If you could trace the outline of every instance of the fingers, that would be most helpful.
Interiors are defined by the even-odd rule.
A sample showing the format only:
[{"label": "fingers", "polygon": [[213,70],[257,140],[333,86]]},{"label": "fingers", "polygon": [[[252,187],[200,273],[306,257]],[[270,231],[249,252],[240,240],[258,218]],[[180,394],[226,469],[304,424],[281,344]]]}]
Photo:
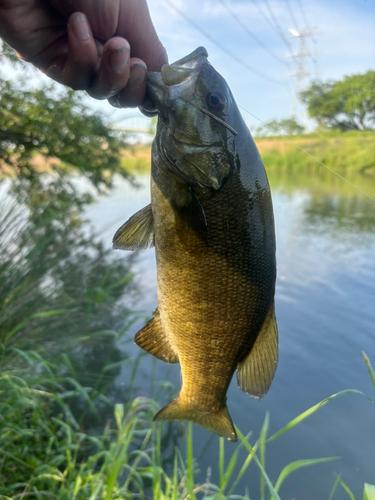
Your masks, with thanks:
[{"label": "fingers", "polygon": [[126,107],[136,107],[142,104],[144,100],[146,91],[146,85],[147,69],[144,62],[137,58],[132,58],[130,61],[130,72],[128,81],[126,87],[122,89],[112,97],[108,99],[109,103],[115,107],[125,108]]},{"label": "fingers", "polygon": [[82,12],[76,12],[70,16],[67,27],[68,45],[67,53],[63,54],[55,59],[53,63],[46,72],[49,77],[76,90],[86,90],[93,97],[97,99],[108,99],[111,104],[116,107],[138,107],[145,101],[146,89],[147,66],[141,58],[131,58],[129,42],[124,38],[116,36],[109,39],[104,46],[94,38],[87,17]]},{"label": "fingers", "polygon": [[128,82],[130,74],[130,47],[128,42],[124,38],[118,37],[113,37],[104,46],[100,63],[91,86],[87,92],[93,97],[99,99],[109,98],[124,88]]},{"label": "fingers", "polygon": [[130,58],[130,47],[127,41],[120,37],[113,37],[104,45],[99,67],[96,72],[92,85],[88,90],[89,95],[97,99],[103,99],[107,98],[112,105],[116,107],[134,107],[138,106],[143,102],[146,90],[146,75],[147,69],[145,63],[141,60],[137,58]]},{"label": "fingers", "polygon": [[87,17],[82,13],[78,12],[69,17],[67,26],[68,42],[69,49],[67,61],[65,65],[63,73],[64,83],[68,85],[75,90],[87,89],[90,85],[97,65],[97,49],[95,43]]},{"label": "fingers", "polygon": [[90,87],[97,66],[98,58],[98,49],[93,37],[91,29],[86,16],[83,13],[77,12],[70,16],[67,26],[68,44],[68,53],[67,57],[57,59],[47,71],[46,74],[60,83],[62,83],[76,90],[84,90]]}]

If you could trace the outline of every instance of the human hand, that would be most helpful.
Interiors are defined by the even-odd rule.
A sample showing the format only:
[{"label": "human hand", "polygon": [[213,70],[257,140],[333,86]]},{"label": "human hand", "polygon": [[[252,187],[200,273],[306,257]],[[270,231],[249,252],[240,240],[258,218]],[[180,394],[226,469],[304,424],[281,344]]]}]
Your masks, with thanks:
[{"label": "human hand", "polygon": [[108,98],[112,105],[119,107],[136,107],[144,103],[146,88],[146,70],[159,71],[167,61],[166,51],[157,36],[149,14],[146,0],[0,0],[0,36],[17,52],[19,57],[33,64],[53,79],[76,90],[85,90],[93,97],[100,99]]}]

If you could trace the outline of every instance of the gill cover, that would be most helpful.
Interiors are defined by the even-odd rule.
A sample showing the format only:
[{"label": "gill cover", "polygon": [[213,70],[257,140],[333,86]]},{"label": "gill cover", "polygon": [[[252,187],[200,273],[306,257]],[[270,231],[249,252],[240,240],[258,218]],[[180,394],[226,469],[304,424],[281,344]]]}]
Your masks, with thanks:
[{"label": "gill cover", "polygon": [[[189,183],[196,183],[202,187],[218,190],[236,170],[236,156],[234,134],[230,129],[231,111],[235,107],[232,96],[226,82],[207,61],[207,52],[201,46],[191,54],[173,64],[163,66],[161,73],[152,72],[148,74],[148,94],[154,102],[159,114],[157,141],[159,153],[171,171]],[[229,128],[225,127],[228,122]]]}]

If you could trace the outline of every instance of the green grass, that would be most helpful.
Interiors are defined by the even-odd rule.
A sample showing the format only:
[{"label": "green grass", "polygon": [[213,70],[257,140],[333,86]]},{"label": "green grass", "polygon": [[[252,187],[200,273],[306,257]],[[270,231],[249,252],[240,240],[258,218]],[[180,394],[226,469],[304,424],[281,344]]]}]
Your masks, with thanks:
[{"label": "green grass", "polygon": [[[204,483],[197,482],[199,464],[194,457],[192,423],[187,426],[186,456],[182,456],[178,444],[180,423],[169,427],[151,420],[160,405],[150,397],[137,396],[137,374],[141,352],[136,359],[126,354],[129,328],[137,315],[122,305],[122,297],[136,293],[131,272],[132,259],[117,261],[97,241],[94,234],[80,218],[80,211],[87,200],[73,192],[68,184],[59,181],[55,184],[30,186],[23,181],[13,186],[12,191],[17,202],[9,202],[1,207],[0,218],[0,499],[119,500],[133,499],[178,500],[250,499],[246,492],[238,493],[239,484],[251,467],[259,470],[259,500],[282,499],[282,486],[304,467],[322,464],[338,457],[298,460],[285,466],[272,481],[267,472],[266,456],[268,444],[299,425],[306,425],[305,420],[337,397],[356,394],[373,401],[358,390],[346,390],[333,395],[303,412],[277,432],[269,437],[269,418],[267,414],[258,438],[237,432],[241,442],[225,457],[224,439],[218,438],[218,484],[211,483],[209,475]],[[338,475],[326,499],[355,498],[344,481]],[[116,388],[116,378],[121,370],[127,370],[128,381],[124,389]],[[374,486],[365,485],[364,500],[374,500]],[[364,360],[375,388],[375,375],[368,357],[364,353]],[[177,437],[171,458],[167,444],[171,433]],[[156,399],[161,400],[163,390],[173,391],[170,385],[161,383]],[[154,380],[150,387],[157,388]]]},{"label": "green grass", "polygon": [[[321,162],[341,174],[364,174],[375,175],[375,131],[355,131],[342,133],[333,130],[288,136],[288,139]],[[324,169],[318,162],[280,136],[254,138],[268,172],[298,171],[315,172]],[[121,162],[122,168],[131,174],[148,173],[151,167],[151,145],[139,145],[123,151]]]},{"label": "green grass", "polygon": [[[375,131],[357,131],[342,133],[335,131],[325,131],[288,137],[292,142],[323,163],[341,174],[350,173],[375,174]],[[314,159],[304,153],[299,149],[279,136],[254,138],[268,172],[276,169],[280,171],[294,171],[304,169],[310,171],[315,171],[324,168]]]},{"label": "green grass", "polygon": [[[301,468],[339,459],[335,457],[295,461],[284,467],[273,483],[266,472],[266,445],[291,430],[332,400],[342,395],[357,394],[364,396],[360,391],[348,390],[335,394],[302,413],[273,435],[268,437],[269,416],[266,417],[258,439],[250,445],[251,434],[246,437],[236,428],[240,442],[226,462],[223,438],[219,438],[218,467],[220,484],[197,484],[195,478],[197,467],[194,458],[192,424],[188,424],[186,455],[185,460],[176,447],[172,472],[167,473],[163,465],[162,424],[152,422],[152,417],[160,406],[151,399],[139,397],[126,404],[113,405],[114,420],[106,424],[100,434],[91,434],[83,431],[69,404],[77,396],[89,402],[93,409],[101,402],[111,405],[102,395],[88,387],[83,387],[72,373],[62,377],[64,370],[70,372],[69,362],[66,358],[56,365],[45,360],[35,352],[12,349],[12,369],[1,370],[0,385],[0,405],[1,409],[0,428],[0,498],[57,498],[63,500],[97,498],[108,500],[152,497],[157,500],[200,499],[236,499],[249,497],[235,493],[237,485],[252,464],[259,469],[260,477],[260,500],[269,499],[280,500],[280,488],[289,477]],[[333,498],[338,487],[354,500],[353,494],[338,475],[327,498]],[[373,487],[366,485],[366,499],[372,500]],[[248,450],[244,460],[239,463],[239,451]],[[0,360],[1,367],[5,355]]]}]

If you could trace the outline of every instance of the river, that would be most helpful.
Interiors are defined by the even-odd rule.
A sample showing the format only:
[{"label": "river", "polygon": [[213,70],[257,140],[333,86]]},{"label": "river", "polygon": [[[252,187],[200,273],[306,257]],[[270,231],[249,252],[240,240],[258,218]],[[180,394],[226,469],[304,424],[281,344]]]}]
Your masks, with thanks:
[{"label": "river", "polygon": [[[228,391],[228,407],[234,422],[244,434],[253,431],[252,444],[256,440],[267,412],[270,416],[269,435],[277,431],[300,413],[327,397],[344,389],[359,389],[374,399],[375,392],[362,356],[363,350],[375,364],[375,203],[329,172],[317,171],[303,173],[270,173],[269,178],[272,189],[276,228],[278,273],[276,292],[276,312],[279,330],[280,346],[279,365],[269,393],[259,402],[240,392],[234,378]],[[361,498],[364,482],[375,483],[375,406],[362,396],[353,394],[340,396],[330,402],[313,415],[266,447],[266,470],[274,482],[284,466],[295,460],[325,457],[340,457],[334,461],[307,467],[296,472],[285,481],[280,491],[282,499],[320,500],[328,497],[337,473],[352,490],[357,498]],[[109,246],[115,230],[130,216],[149,202],[149,176],[137,177],[140,187],[135,189],[119,178],[109,195],[101,196],[86,211],[86,218],[90,220],[105,243]],[[136,279],[142,292],[137,307],[149,317],[156,306],[156,272],[154,250],[139,252]],[[212,471],[211,481],[218,481],[218,437],[194,425],[194,449],[199,467],[198,480],[204,483],[209,466]],[[236,493],[244,494],[247,487],[251,499],[259,498],[259,473],[253,464],[236,489]],[[141,361],[137,392],[146,395],[149,390],[153,367],[148,356]],[[168,366],[156,361],[156,380],[170,379],[178,390],[180,382],[179,365]],[[370,194],[375,195],[375,177],[350,177],[351,182]],[[227,457],[234,451],[235,444],[225,443]],[[135,334],[142,322],[133,325],[131,334]],[[342,489],[334,498],[344,498]],[[123,258],[124,253],[118,251],[115,258]],[[134,345],[131,349],[135,354],[138,348]],[[247,455],[243,452],[239,462]]]}]

